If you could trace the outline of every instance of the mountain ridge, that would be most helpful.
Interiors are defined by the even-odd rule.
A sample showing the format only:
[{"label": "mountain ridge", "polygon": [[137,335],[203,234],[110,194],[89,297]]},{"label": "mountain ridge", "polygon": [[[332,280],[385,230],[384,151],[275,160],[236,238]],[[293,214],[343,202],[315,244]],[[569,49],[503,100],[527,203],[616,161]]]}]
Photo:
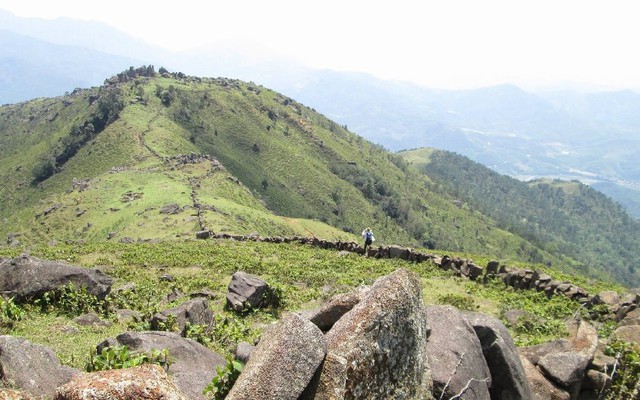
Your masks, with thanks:
[{"label": "mountain ridge", "polygon": [[[353,240],[364,226],[372,226],[384,243],[461,251],[577,267],[581,263],[565,256],[554,247],[517,236],[486,215],[467,205],[437,182],[395,154],[369,142],[295,100],[254,83],[224,78],[202,78],[143,67],[124,71],[97,88],[81,89],[65,96],[0,107],[0,156],[2,160],[0,174],[7,184],[2,189],[1,234],[25,242],[82,240],[86,241],[191,238],[200,230],[271,236],[294,234]],[[582,272],[592,273],[599,259]]]}]

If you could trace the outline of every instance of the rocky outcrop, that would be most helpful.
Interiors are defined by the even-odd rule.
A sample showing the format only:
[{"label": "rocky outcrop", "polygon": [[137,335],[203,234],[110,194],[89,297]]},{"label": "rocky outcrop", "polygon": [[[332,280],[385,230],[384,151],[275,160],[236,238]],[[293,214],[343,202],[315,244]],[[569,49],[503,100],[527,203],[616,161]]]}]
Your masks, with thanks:
[{"label": "rocky outcrop", "polygon": [[601,381],[607,381],[606,377],[595,374],[598,370],[597,363],[594,364],[598,347],[598,341],[597,330],[587,322],[571,320],[566,323],[569,334],[569,338],[518,349],[522,358],[527,360],[533,367],[525,369],[536,398],[559,398],[576,399],[580,396],[597,396],[603,386],[594,389],[594,385]]},{"label": "rocky outcrop", "polygon": [[290,314],[269,331],[252,352],[248,362],[226,399],[231,400],[275,399],[297,399],[307,386],[315,372],[324,359],[327,348],[327,342],[320,329],[309,321],[295,314]]},{"label": "rocky outcrop", "polygon": [[23,338],[8,336],[0,336],[0,383],[19,389],[35,397],[52,397],[55,392],[55,388],[69,381],[79,371],[61,365],[60,361],[52,350],[32,343]]},{"label": "rocky outcrop", "polygon": [[72,284],[79,288],[85,288],[88,293],[95,296],[99,299],[104,299],[111,290],[113,279],[99,270],[73,266],[63,262],[43,260],[26,255],[12,259],[0,261],[0,294],[14,298],[19,302],[41,297],[44,293],[53,291],[67,285]]},{"label": "rocky outcrop", "polygon": [[205,387],[209,384],[216,373],[216,367],[225,365],[226,361],[223,357],[191,339],[184,338],[173,332],[157,332],[128,332],[111,339],[105,340],[96,347],[99,354],[104,347],[125,346],[131,351],[151,352],[153,350],[167,349],[172,362],[167,371],[168,375],[172,378],[179,389],[191,399],[200,400],[206,399],[202,393]]},{"label": "rocky outcrop", "polygon": [[125,369],[119,369],[76,375],[71,381],[57,389],[54,400],[93,400],[98,399],[121,400],[141,399],[150,400],[190,400],[176,386],[161,367],[157,365],[146,364],[141,366]]},{"label": "rocky outcrop", "polygon": [[378,279],[357,305],[338,320],[327,334],[327,356],[304,395],[303,399],[412,399],[425,398],[432,390],[426,353],[427,329],[425,315],[423,311],[420,280],[414,273],[401,269],[392,274]]}]

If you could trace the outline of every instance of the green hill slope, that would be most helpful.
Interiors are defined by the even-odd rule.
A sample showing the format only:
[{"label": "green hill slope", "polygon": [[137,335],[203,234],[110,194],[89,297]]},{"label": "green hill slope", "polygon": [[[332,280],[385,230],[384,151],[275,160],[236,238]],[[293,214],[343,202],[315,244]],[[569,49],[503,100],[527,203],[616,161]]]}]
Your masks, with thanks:
[{"label": "green hill slope", "polygon": [[320,237],[354,239],[363,226],[372,226],[380,244],[402,244],[540,261],[550,257],[523,239],[497,228],[492,219],[457,206],[450,197],[432,192],[428,178],[408,168],[403,159],[372,144],[290,98],[251,83],[234,80],[188,77],[181,74],[157,73],[149,66],[121,73],[98,88],[78,90],[67,96],[0,107],[0,177],[3,181],[0,234],[23,243],[72,240],[164,239],[194,235],[199,229],[233,233],[269,235],[315,235]]},{"label": "green hill slope", "polygon": [[640,285],[640,277],[634,262],[640,255],[640,224],[634,220],[618,205],[602,194],[576,181],[569,182],[546,180],[523,182],[496,173],[465,157],[450,152],[431,149],[419,149],[400,153],[404,158],[436,182],[442,192],[450,193],[469,207],[497,221],[499,227],[525,238],[550,253],[563,254],[577,261],[572,268],[582,273],[607,279],[611,277],[630,286]]}]

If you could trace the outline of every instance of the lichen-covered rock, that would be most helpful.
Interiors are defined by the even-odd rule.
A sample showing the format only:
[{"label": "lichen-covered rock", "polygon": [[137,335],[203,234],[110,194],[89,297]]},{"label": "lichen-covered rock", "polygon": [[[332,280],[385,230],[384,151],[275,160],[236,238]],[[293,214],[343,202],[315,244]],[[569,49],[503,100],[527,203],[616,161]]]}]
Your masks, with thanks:
[{"label": "lichen-covered rock", "polygon": [[147,364],[127,369],[121,369],[79,374],[66,384],[57,389],[54,400],[130,400],[134,399],[155,400],[188,400],[189,398],[184,395],[169,378],[163,369],[157,365]]},{"label": "lichen-covered rock", "polygon": [[16,390],[0,388],[0,400],[34,400],[36,399],[32,396],[24,392]]},{"label": "lichen-covered rock", "polygon": [[326,353],[326,340],[320,329],[309,321],[295,314],[290,314],[269,331],[252,352],[249,360],[244,369],[226,398],[228,400],[243,400],[266,399],[276,400],[297,399],[302,393],[309,383],[316,370],[322,362]]},{"label": "lichen-covered rock", "polygon": [[431,391],[431,382],[425,349],[427,337],[427,327],[422,302],[420,281],[416,274],[401,269],[389,275],[379,278],[356,306],[339,320],[327,334],[328,353],[322,366],[302,398],[307,399],[418,399],[429,398]]}]

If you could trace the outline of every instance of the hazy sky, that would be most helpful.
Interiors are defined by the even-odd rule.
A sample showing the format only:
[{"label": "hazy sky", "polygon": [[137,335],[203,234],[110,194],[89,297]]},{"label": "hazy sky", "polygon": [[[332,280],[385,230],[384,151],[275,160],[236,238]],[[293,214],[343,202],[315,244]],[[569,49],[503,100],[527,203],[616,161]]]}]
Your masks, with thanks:
[{"label": "hazy sky", "polygon": [[608,89],[629,88],[640,90],[640,58],[637,41],[640,37],[640,20],[636,1],[550,0],[441,0],[437,1],[405,0],[384,1],[318,0],[185,0],[168,2],[139,0],[112,0],[99,2],[87,0],[0,0],[0,8],[21,16],[52,18],[63,16],[79,19],[99,20],[146,41],[174,50],[198,47],[214,42],[248,40],[315,67],[369,72],[380,77],[407,80],[441,88],[459,88],[476,87],[509,82],[530,87],[566,82],[574,84],[586,83]]}]

